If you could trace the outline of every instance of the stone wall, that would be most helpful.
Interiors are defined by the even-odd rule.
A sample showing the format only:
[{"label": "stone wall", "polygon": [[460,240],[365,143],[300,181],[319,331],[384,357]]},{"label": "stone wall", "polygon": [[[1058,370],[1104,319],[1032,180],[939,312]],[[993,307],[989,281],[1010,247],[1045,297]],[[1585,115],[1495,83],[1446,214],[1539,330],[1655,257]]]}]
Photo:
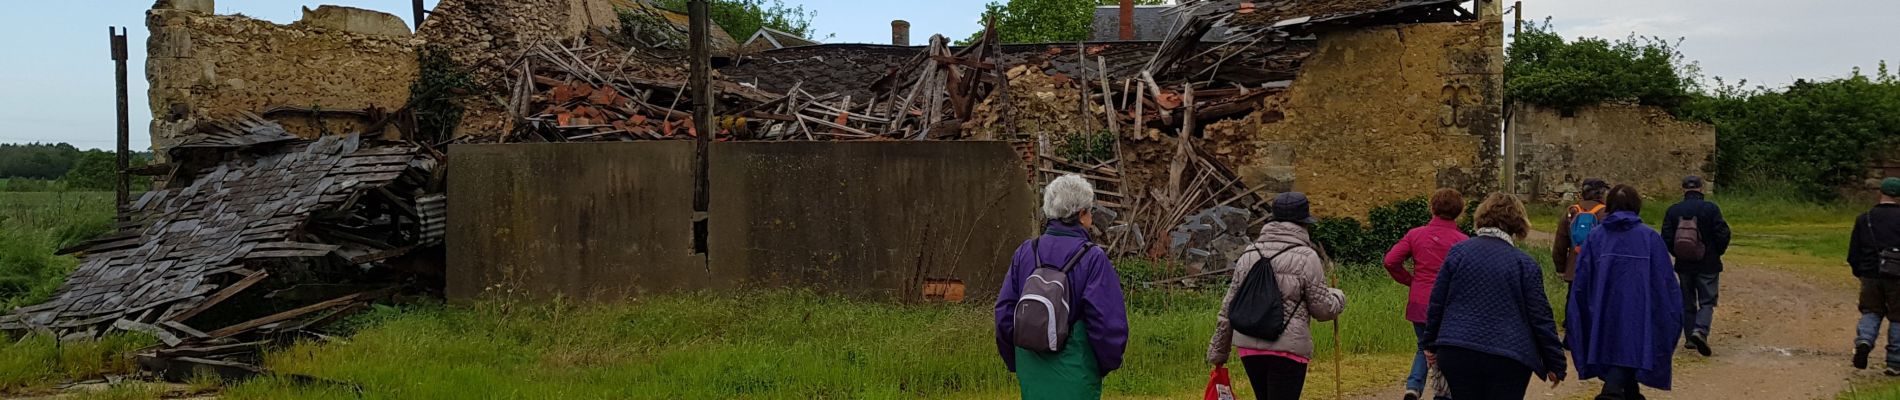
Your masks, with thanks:
[{"label": "stone wall", "polygon": [[1509,130],[1516,148],[1513,161],[1516,172],[1513,191],[1538,199],[1557,200],[1574,194],[1581,179],[1600,178],[1615,184],[1631,184],[1644,194],[1672,193],[1680,190],[1680,179],[1695,173],[1708,178],[1713,171],[1716,140],[1714,126],[1704,123],[1678,120],[1663,110],[1654,107],[1612,103],[1583,107],[1568,113],[1554,109],[1531,106],[1520,107],[1512,117]]},{"label": "stone wall", "polygon": [[[415,51],[422,41],[411,36],[398,17],[366,10],[328,6],[306,11],[304,20],[287,26],[236,15],[213,15],[201,11],[212,8],[209,1],[183,2],[175,9],[166,1],[147,13],[147,25],[150,31],[146,75],[150,84],[149,105],[154,117],[150,131],[155,149],[164,150],[199,122],[282,107],[360,112],[371,107],[391,112],[404,107],[417,72]],[[371,124],[365,116],[340,114],[310,117],[308,112],[276,115],[289,131],[303,137],[359,132]]]},{"label": "stone wall", "polygon": [[[1196,141],[1217,159],[1233,167],[1246,185],[1272,192],[1291,190],[1307,192],[1318,215],[1363,218],[1369,209],[1408,198],[1426,196],[1437,187],[1452,187],[1468,193],[1486,193],[1498,187],[1503,57],[1497,19],[1482,22],[1412,24],[1361,28],[1321,33],[1318,48],[1305,62],[1289,90],[1264,97],[1253,114],[1205,125]],[[1130,155],[1124,179],[1135,185],[1150,185],[1164,180],[1175,146],[1173,137],[1147,135],[1124,140],[1124,152]]]}]

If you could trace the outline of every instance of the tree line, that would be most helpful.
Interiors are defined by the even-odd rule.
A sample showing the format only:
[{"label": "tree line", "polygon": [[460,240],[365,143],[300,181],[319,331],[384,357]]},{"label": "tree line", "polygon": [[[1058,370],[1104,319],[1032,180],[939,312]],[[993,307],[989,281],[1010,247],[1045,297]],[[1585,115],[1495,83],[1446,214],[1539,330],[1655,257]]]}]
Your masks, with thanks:
[{"label": "tree line", "polygon": [[1826,200],[1838,197],[1840,188],[1862,184],[1875,164],[1900,149],[1900,81],[1883,61],[1871,75],[1855,67],[1846,77],[1819,80],[1801,79],[1785,87],[1747,86],[1746,80],[1730,83],[1717,76],[1704,85],[1698,66],[1676,50],[1681,40],[1633,36],[1618,41],[1591,37],[1565,41],[1546,20],[1543,24],[1531,23],[1511,41],[1505,71],[1507,100],[1567,110],[1606,101],[1624,101],[1664,108],[1680,118],[1711,123],[1716,129],[1718,152],[1713,173],[1731,187],[1787,188],[1809,199]]},{"label": "tree line", "polygon": [[[24,190],[34,188],[61,188],[73,190],[114,190],[117,181],[115,152],[100,150],[81,150],[67,143],[29,143],[25,144],[0,144],[0,177],[9,180],[8,190]],[[132,166],[142,166],[150,163],[153,154],[148,152],[135,152],[131,160]],[[28,183],[34,181],[58,181],[60,185],[52,185],[48,182]]]}]

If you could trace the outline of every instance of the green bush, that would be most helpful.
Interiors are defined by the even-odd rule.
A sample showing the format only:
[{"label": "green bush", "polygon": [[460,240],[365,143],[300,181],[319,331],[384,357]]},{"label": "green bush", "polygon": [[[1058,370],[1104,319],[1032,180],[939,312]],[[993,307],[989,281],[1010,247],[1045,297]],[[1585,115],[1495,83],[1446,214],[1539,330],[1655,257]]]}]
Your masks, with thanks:
[{"label": "green bush", "polygon": [[[1427,198],[1421,197],[1403,200],[1369,210],[1365,223],[1351,217],[1328,217],[1320,219],[1311,229],[1312,238],[1323,247],[1335,262],[1356,265],[1376,265],[1382,262],[1383,255],[1410,230],[1430,222],[1432,218]],[[1470,217],[1480,202],[1473,200],[1466,203],[1466,210],[1458,221],[1460,229],[1469,235],[1473,230]]]},{"label": "green bush", "polygon": [[1605,101],[1629,101],[1672,109],[1685,103],[1696,86],[1697,66],[1685,61],[1674,43],[1655,37],[1632,36],[1623,40],[1611,41],[1595,37],[1566,41],[1546,21],[1542,24],[1531,23],[1515,38],[1507,51],[1506,78],[1506,96],[1511,100],[1568,110]]},{"label": "green bush", "polygon": [[1823,81],[1798,80],[1785,89],[1743,89],[1746,82],[1730,85],[1719,83],[1714,92],[1698,96],[1679,113],[1686,117],[1711,122],[1717,127],[1717,174],[1735,184],[1758,186],[1789,186],[1804,197],[1818,201],[1836,198],[1835,188],[1853,185],[1865,178],[1876,157],[1887,155],[1900,144],[1900,82],[1883,61],[1873,76],[1864,75],[1857,69],[1846,78]]},{"label": "green bush", "polygon": [[1104,131],[1092,134],[1080,133],[1061,135],[1058,139],[1055,151],[1057,155],[1075,162],[1088,165],[1093,165],[1113,159],[1115,155],[1115,135],[1110,132]]}]

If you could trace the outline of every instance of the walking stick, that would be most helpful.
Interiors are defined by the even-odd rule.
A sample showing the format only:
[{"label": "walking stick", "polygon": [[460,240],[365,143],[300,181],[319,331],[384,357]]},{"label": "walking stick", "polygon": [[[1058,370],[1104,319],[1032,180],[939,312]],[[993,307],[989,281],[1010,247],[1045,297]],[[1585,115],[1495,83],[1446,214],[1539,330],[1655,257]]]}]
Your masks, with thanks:
[{"label": "walking stick", "polygon": [[[1343,349],[1340,332],[1340,323],[1343,318],[1343,314],[1334,318],[1332,326],[1332,336],[1334,348],[1333,359],[1333,368],[1335,384],[1335,400],[1343,399],[1343,390],[1342,367]],[[1339,288],[1339,278],[1334,264],[1322,245],[1315,243],[1316,247],[1321,258],[1324,271],[1329,278],[1329,286],[1333,288]]]}]

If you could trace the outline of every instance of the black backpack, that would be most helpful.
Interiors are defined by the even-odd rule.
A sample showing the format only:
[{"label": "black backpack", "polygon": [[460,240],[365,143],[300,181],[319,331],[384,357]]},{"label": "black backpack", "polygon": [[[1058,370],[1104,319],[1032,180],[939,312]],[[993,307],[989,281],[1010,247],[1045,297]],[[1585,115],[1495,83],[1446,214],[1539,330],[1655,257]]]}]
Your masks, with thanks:
[{"label": "black backpack", "polygon": [[1305,246],[1293,244],[1255,262],[1239,287],[1230,303],[1228,316],[1231,327],[1236,331],[1251,337],[1271,341],[1277,340],[1287,328],[1290,318],[1271,261],[1289,250]]},{"label": "black backpack", "polygon": [[1047,353],[1058,353],[1065,345],[1072,328],[1068,295],[1070,291],[1069,274],[1082,257],[1095,245],[1087,242],[1060,267],[1043,263],[1040,258],[1039,238],[1032,242],[1032,252],[1037,258],[1038,265],[1029,276],[1025,278],[1014,316],[1012,344],[1033,351]]}]

